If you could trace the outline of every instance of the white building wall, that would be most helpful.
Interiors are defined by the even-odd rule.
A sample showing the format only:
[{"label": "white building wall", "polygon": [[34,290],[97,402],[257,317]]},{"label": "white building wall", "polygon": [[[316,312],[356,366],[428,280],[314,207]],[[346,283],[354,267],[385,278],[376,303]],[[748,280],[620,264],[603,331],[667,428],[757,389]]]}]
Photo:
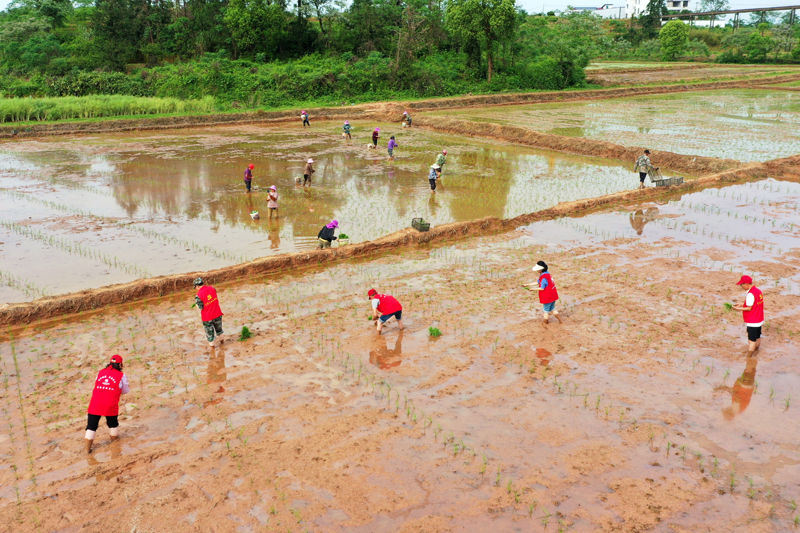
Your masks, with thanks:
[{"label": "white building wall", "polygon": [[[626,18],[629,18],[633,16],[640,16],[647,8],[648,0],[627,0],[626,7]],[[690,9],[690,0],[666,0],[666,6],[669,11],[680,11],[686,9]]]}]

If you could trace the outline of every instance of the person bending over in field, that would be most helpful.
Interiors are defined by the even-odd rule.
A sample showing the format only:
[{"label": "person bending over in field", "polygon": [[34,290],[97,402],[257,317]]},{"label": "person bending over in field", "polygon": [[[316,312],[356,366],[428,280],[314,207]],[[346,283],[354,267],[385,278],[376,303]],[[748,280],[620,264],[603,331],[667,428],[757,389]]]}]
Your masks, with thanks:
[{"label": "person bending over in field", "polygon": [[113,355],[108,365],[98,373],[88,409],[88,420],[85,435],[85,453],[91,453],[94,439],[99,426],[100,419],[105,415],[112,442],[118,439],[119,424],[118,419],[120,395],[130,393],[128,381],[122,370],[123,360],[120,355]]},{"label": "person bending over in field", "polygon": [[380,334],[385,323],[392,317],[396,319],[401,332],[404,328],[402,320],[402,306],[397,299],[390,295],[380,294],[374,289],[370,289],[368,293],[368,297],[371,301],[371,306],[374,314],[371,318],[376,326],[377,333]]},{"label": "person bending over in field", "polygon": [[548,270],[547,264],[543,261],[538,261],[536,265],[531,269],[535,272],[541,272],[536,284],[530,283],[523,286],[534,288],[532,289],[539,291],[539,300],[543,307],[543,324],[547,325],[549,321],[549,315],[551,312],[560,324],[562,322],[560,318],[557,310],[555,310],[555,303],[559,298],[556,287]]},{"label": "person bending over in field", "polygon": [[200,311],[201,320],[210,346],[214,346],[214,341],[219,336],[221,344],[224,340],[220,337],[224,334],[222,327],[222,319],[223,313],[218,302],[217,293],[214,287],[205,285],[202,278],[196,278],[194,281],[195,288],[199,288],[195,298],[195,302]]},{"label": "person bending over in field", "polygon": [[343,136],[344,136],[348,139],[352,139],[351,134],[351,126],[349,123],[349,121],[345,121],[343,127]]}]

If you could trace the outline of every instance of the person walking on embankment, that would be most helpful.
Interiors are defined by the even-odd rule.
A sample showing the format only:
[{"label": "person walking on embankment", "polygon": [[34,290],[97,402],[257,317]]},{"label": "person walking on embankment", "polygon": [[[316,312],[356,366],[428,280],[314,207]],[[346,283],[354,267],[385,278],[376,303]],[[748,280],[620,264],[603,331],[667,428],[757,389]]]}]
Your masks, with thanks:
[{"label": "person walking on embankment", "polygon": [[536,265],[531,269],[535,272],[541,272],[535,287],[533,283],[523,285],[534,289],[539,291],[539,300],[543,307],[543,324],[547,325],[549,321],[549,315],[551,312],[560,324],[562,322],[555,307],[555,303],[559,298],[556,286],[548,270],[547,264],[543,261],[538,261]]},{"label": "person walking on embankment", "polygon": [[391,136],[389,141],[388,144],[388,157],[389,161],[394,159],[393,154],[394,149],[400,145],[396,143],[394,136]]},{"label": "person walking on embankment", "polygon": [[761,331],[764,320],[764,303],[762,291],[755,286],[751,277],[744,274],[737,284],[747,291],[743,305],[737,305],[733,306],[734,310],[742,311],[749,344],[748,349],[748,357],[752,357],[756,350],[760,349],[761,335]]},{"label": "person walking on embankment", "polygon": [[402,306],[397,299],[390,295],[380,294],[374,289],[370,289],[368,293],[368,297],[371,301],[371,307],[373,311],[373,315],[371,318],[376,326],[376,331],[380,334],[385,323],[392,317],[396,319],[401,332],[404,328],[402,320]]},{"label": "person walking on embankment", "polygon": [[640,184],[639,189],[644,189],[645,186],[644,182],[649,172],[654,169],[657,169],[657,167],[653,167],[649,158],[650,152],[649,150],[645,149],[643,154],[638,157],[635,163],[634,171],[639,173]]},{"label": "person walking on embankment", "polygon": [[122,370],[123,360],[120,355],[113,355],[108,365],[98,373],[88,408],[88,418],[85,435],[85,453],[91,453],[94,441],[101,417],[106,417],[106,423],[108,427],[112,442],[118,439],[119,424],[118,419],[120,395],[130,393],[128,381]]},{"label": "person walking on embankment", "polygon": [[318,234],[318,248],[323,249],[330,248],[333,241],[339,239],[335,235],[335,231],[338,227],[338,220],[333,220],[322,228]]},{"label": "person walking on embankment", "polygon": [[214,287],[206,285],[202,278],[197,278],[193,281],[195,288],[199,288],[195,298],[195,302],[200,311],[201,320],[210,346],[214,346],[214,342],[215,338],[220,337],[220,343],[224,341],[221,337],[224,333],[222,327],[222,319],[223,313],[221,310],[216,291]]},{"label": "person walking on embankment", "polygon": [[343,127],[343,136],[344,136],[348,139],[352,139],[351,132],[351,126],[349,123],[349,121],[345,121]]},{"label": "person walking on embankment", "polygon": [[252,172],[254,168],[254,164],[249,164],[245,171],[244,176],[244,182],[246,186],[246,192],[249,193],[251,192],[251,186],[253,177]]},{"label": "person walking on embankment", "polygon": [[303,127],[305,128],[306,126],[310,127],[310,123],[309,121],[308,114],[305,110],[301,112],[301,116],[303,123]]},{"label": "person walking on embankment", "polygon": [[309,186],[312,180],[312,176],[315,171],[313,168],[314,159],[308,159],[303,171],[304,177],[303,186],[305,187],[307,183]]}]

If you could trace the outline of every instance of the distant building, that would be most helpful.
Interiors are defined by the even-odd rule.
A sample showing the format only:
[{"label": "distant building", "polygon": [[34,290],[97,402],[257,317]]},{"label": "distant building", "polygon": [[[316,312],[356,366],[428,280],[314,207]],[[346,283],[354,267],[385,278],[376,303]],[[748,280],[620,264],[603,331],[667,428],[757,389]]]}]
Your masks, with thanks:
[{"label": "distant building", "polygon": [[599,7],[591,6],[593,7],[572,7],[564,12],[589,12],[603,18],[624,18],[626,13],[626,7],[622,6],[614,6],[611,4],[604,4]]},{"label": "distant building", "polygon": [[[626,9],[626,19],[635,16],[640,16],[647,8],[648,0],[627,0]],[[666,6],[669,11],[680,11],[689,9],[689,0],[666,0]]]}]

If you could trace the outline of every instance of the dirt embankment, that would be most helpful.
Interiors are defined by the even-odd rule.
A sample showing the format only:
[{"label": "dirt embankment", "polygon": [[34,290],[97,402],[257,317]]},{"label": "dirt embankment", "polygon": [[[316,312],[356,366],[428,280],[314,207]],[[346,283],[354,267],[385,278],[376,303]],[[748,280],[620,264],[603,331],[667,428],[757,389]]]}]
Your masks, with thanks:
[{"label": "dirt embankment", "polygon": [[[627,147],[609,142],[578,137],[572,137],[543,133],[523,127],[443,118],[434,119],[421,117],[417,121],[418,125],[435,131],[495,139],[545,149],[575,154],[615,159],[632,164],[643,151],[644,147]],[[655,166],[692,174],[716,173],[740,167],[744,164],[735,160],[676,154],[665,151],[651,150],[651,160]]]},{"label": "dirt embankment", "polygon": [[491,217],[465,222],[452,223],[434,227],[428,232],[421,233],[411,229],[402,230],[376,240],[333,249],[298,252],[267,257],[207,272],[194,272],[147,279],[23,303],[0,305],[0,323],[7,327],[29,325],[35,321],[90,311],[108,306],[133,302],[191,290],[193,279],[202,275],[211,285],[304,268],[346,259],[372,257],[395,251],[399,248],[426,244],[470,236],[478,236],[512,230],[517,227],[537,221],[584,214],[600,209],[653,199],[667,195],[688,193],[708,187],[771,177],[800,180],[800,155],[761,164],[754,164],[693,180],[677,187],[636,189],[578,201],[561,203],[551,208],[505,220]]},{"label": "dirt embankment", "polygon": [[[617,98],[621,97],[728,88],[757,88],[761,85],[782,83],[800,80],[800,73],[748,80],[642,87],[626,87],[611,89],[499,94],[432,99],[398,103],[374,103],[328,108],[309,109],[311,120],[354,119],[368,119],[400,122],[403,110],[423,111],[501,105],[507,105]],[[89,122],[48,123],[22,126],[13,124],[0,126],[0,138],[29,137],[83,133],[106,133],[145,130],[175,129],[208,126],[297,121],[299,117],[297,110],[268,111],[260,110],[253,112],[132,119],[112,119]]]},{"label": "dirt embankment", "polygon": [[590,69],[586,70],[587,79],[594,75],[615,74],[629,73],[652,72],[692,69],[713,68],[717,64],[705,63],[699,63],[690,65],[684,64],[634,68],[606,68]]}]

